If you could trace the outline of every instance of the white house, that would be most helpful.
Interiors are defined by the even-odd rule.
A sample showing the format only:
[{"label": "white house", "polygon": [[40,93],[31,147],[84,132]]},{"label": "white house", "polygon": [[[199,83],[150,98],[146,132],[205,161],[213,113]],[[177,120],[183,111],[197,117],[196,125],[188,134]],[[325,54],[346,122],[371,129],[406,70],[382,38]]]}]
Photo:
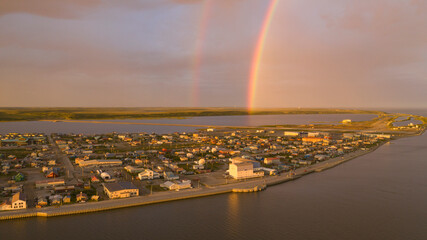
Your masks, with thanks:
[{"label": "white house", "polygon": [[168,181],[160,185],[162,187],[168,188],[170,190],[178,190],[192,188],[191,181],[189,180],[184,180],[180,181]]},{"label": "white house", "polygon": [[154,179],[160,178],[160,174],[159,173],[149,169],[146,169],[138,174],[138,177],[140,180],[151,179],[149,180]]}]

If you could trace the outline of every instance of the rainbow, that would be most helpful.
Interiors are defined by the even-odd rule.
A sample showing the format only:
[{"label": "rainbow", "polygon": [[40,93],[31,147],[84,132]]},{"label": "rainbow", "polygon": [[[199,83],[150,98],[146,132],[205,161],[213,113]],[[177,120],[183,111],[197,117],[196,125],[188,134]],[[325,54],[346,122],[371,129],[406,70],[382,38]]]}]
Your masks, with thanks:
[{"label": "rainbow", "polygon": [[260,65],[265,43],[266,37],[268,33],[271,22],[273,18],[276,7],[279,0],[270,0],[264,20],[261,29],[256,45],[252,60],[250,71],[250,75],[248,87],[247,100],[247,108],[249,112],[253,111],[254,107],[255,96],[257,83],[258,82]]},{"label": "rainbow", "polygon": [[208,25],[208,21],[212,2],[212,0],[203,0],[203,7],[200,23],[198,27],[194,55],[192,63],[193,70],[192,77],[192,106],[196,108],[199,104],[199,98],[200,92],[199,94],[199,89],[201,74],[202,57],[203,49],[203,44],[205,40],[206,36],[206,30]]}]

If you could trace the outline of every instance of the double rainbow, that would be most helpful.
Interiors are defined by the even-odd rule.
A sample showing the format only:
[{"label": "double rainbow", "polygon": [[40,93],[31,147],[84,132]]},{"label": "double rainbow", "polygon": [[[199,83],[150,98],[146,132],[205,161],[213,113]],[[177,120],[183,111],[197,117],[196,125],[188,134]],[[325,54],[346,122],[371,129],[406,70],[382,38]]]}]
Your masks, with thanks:
[{"label": "double rainbow", "polygon": [[257,83],[259,79],[259,74],[260,66],[264,48],[266,37],[268,33],[271,22],[273,18],[276,7],[279,0],[270,0],[267,10],[258,39],[256,45],[252,60],[250,74],[248,89],[247,96],[247,108],[249,112],[253,111],[254,109],[255,95],[256,91]]},{"label": "double rainbow", "polygon": [[[254,52],[252,57],[247,94],[247,108],[249,112],[253,111],[254,107],[256,89],[259,78],[259,73],[266,37],[268,34],[270,25],[274,15],[275,10],[279,0],[270,0],[267,9],[262,25],[261,30],[258,36]],[[192,63],[193,67],[192,80],[193,83],[192,88],[192,105],[195,107],[199,105],[199,88],[201,76],[201,71],[203,46],[206,36],[207,28],[212,5],[214,0],[203,0],[203,8],[200,23],[198,27],[198,34],[196,40],[194,56]]]},{"label": "double rainbow", "polygon": [[201,76],[201,68],[202,62],[203,46],[205,41],[208,23],[209,23],[209,15],[211,11],[212,0],[203,0],[203,8],[199,23],[197,32],[198,32],[196,39],[195,50],[192,63],[193,67],[192,80],[193,84],[192,89],[192,103],[193,107],[197,107],[199,105],[200,97],[199,88]]}]

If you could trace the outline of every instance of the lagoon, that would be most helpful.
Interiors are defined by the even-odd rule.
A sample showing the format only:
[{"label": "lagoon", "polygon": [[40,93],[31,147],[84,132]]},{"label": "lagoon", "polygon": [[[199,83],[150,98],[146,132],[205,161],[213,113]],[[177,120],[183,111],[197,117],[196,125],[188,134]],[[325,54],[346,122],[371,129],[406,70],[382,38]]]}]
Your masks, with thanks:
[{"label": "lagoon", "polygon": [[[175,118],[145,119],[105,120],[96,120],[99,122],[105,121],[112,122],[130,122],[173,124],[203,125],[222,126],[251,126],[274,125],[299,124],[314,124],[325,123],[334,124],[338,123],[344,119],[352,119],[352,121],[364,121],[372,119],[377,115],[369,114],[289,114],[287,115],[251,115],[229,116],[214,116],[185,118],[181,119]],[[129,124],[95,123],[62,122],[30,121],[20,121],[18,122],[0,122],[0,134],[6,134],[11,132],[24,133],[44,133],[48,134],[53,133],[98,134],[116,132],[122,133],[129,132],[145,132],[150,133],[154,132],[160,134],[176,132],[187,132],[196,131],[197,127],[171,126],[153,126]]]}]

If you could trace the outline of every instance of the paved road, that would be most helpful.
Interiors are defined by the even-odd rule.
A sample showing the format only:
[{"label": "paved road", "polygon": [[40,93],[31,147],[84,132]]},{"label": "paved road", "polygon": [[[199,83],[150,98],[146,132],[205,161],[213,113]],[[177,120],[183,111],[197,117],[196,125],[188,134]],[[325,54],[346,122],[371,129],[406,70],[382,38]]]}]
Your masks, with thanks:
[{"label": "paved road", "polygon": [[67,155],[62,152],[53,140],[51,136],[48,136],[49,141],[51,145],[52,149],[58,158],[58,161],[64,166],[66,170],[66,175],[68,172],[68,178],[75,179],[75,171],[74,167],[71,162]]}]

